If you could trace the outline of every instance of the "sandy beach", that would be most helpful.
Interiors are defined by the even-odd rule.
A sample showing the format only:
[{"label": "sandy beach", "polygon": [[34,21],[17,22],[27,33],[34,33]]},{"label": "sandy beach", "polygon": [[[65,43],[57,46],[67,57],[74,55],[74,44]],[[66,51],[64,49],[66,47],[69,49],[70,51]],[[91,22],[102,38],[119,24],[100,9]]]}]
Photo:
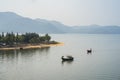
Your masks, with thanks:
[{"label": "sandy beach", "polygon": [[49,47],[54,46],[63,46],[65,44],[60,42],[56,44],[46,44],[34,45],[21,46],[13,47],[8,47],[0,48],[0,50],[15,50],[24,49],[28,49],[41,48]]}]

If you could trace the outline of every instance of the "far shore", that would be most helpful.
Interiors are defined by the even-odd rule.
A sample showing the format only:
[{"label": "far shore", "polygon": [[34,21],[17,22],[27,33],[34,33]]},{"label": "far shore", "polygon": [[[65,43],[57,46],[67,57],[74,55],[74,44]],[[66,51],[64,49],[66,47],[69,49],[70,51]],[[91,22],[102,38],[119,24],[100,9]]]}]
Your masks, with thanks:
[{"label": "far shore", "polygon": [[16,50],[25,49],[29,49],[40,48],[44,48],[54,46],[61,46],[65,44],[61,42],[59,42],[55,44],[33,44],[35,45],[31,44],[23,46],[19,46],[11,47],[4,47],[0,48],[0,50]]}]

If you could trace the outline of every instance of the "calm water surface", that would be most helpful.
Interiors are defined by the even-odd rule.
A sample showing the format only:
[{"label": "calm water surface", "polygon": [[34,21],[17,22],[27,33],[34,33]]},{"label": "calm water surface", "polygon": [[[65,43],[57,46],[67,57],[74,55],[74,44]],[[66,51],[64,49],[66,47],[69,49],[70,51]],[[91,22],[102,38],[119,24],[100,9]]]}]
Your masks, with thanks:
[{"label": "calm water surface", "polygon": [[[64,42],[64,46],[58,46],[39,49],[17,50],[5,51],[0,51],[0,80],[120,80],[120,35],[118,34],[108,34],[110,35],[104,34],[106,35],[100,34],[51,34],[52,38],[52,40],[56,40],[62,42]],[[74,56],[75,60],[71,62],[62,62],[60,57],[64,55],[70,55]],[[90,48],[94,49],[93,50],[93,52],[91,54],[87,54],[86,50]]]}]

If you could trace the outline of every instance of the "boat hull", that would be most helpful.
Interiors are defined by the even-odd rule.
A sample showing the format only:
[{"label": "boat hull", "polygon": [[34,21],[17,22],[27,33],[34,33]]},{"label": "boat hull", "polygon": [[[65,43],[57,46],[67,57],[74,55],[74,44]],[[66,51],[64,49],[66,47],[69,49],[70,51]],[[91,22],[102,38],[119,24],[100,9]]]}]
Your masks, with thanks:
[{"label": "boat hull", "polygon": [[62,58],[63,61],[70,61],[74,60],[74,58]]}]

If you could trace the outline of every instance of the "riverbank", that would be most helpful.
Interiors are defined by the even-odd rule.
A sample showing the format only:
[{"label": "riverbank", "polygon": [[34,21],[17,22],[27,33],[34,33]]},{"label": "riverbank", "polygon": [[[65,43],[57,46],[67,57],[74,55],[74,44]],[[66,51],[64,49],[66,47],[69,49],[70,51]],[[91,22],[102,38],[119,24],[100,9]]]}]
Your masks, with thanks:
[{"label": "riverbank", "polygon": [[18,45],[14,47],[4,47],[0,48],[0,50],[16,50],[25,49],[29,49],[40,48],[44,48],[54,46],[63,46],[65,44],[63,43],[59,42],[55,44],[38,44],[34,45],[36,44],[32,45],[34,44],[22,45],[23,46],[19,45]]}]

